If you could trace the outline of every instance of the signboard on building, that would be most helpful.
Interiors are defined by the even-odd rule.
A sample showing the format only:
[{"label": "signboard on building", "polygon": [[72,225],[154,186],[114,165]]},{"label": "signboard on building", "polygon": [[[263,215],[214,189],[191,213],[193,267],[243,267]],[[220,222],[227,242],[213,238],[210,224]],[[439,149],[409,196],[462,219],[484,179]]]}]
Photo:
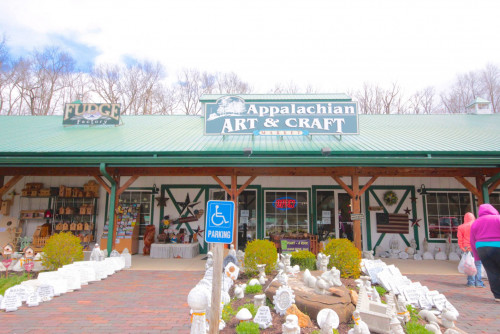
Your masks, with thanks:
[{"label": "signboard on building", "polygon": [[246,102],[243,98],[236,96],[225,96],[212,103],[205,103],[205,135],[235,135],[239,134],[266,135],[292,135],[335,134],[339,135],[352,134],[359,134],[358,121],[358,111],[357,102],[343,102],[339,101],[315,102],[306,101],[302,102],[277,101],[255,102]]},{"label": "signboard on building", "polygon": [[310,248],[310,240],[308,239],[289,239],[283,238],[285,239],[281,239],[281,248],[283,253],[290,253],[295,251],[298,250],[298,251],[303,250],[309,250]]},{"label": "signboard on building", "polygon": [[273,205],[276,209],[285,211],[288,210],[292,209],[296,207],[296,200],[292,198],[286,197],[282,197],[277,199],[273,202]]},{"label": "signboard on building", "polygon": [[82,103],[76,102],[74,103],[69,103],[65,104],[63,121],[63,125],[118,125],[120,118],[120,111],[121,105],[118,103]]}]

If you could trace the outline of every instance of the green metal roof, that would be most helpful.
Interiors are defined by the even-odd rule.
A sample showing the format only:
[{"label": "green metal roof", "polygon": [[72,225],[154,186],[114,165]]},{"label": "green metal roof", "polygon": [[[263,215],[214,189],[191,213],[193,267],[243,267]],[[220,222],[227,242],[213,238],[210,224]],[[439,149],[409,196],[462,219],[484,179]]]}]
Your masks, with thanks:
[{"label": "green metal roof", "polygon": [[337,93],[333,94],[206,94],[201,96],[200,101],[203,102],[214,102],[220,98],[226,96],[237,96],[242,98],[248,102],[273,101],[309,101],[307,102],[316,101],[329,101],[333,100],[342,101],[352,101],[351,97],[345,94],[341,93]]},{"label": "green metal roof", "polygon": [[[327,166],[451,166],[500,167],[500,114],[482,115],[452,114],[446,115],[359,115],[360,135],[272,136],[231,135],[221,136],[204,136],[204,117],[194,116],[122,116],[123,125],[114,127],[62,126],[62,116],[0,116],[0,166],[42,164],[93,164],[101,162],[128,165],[242,166],[300,166],[304,165]],[[243,148],[252,147],[252,155],[248,157],[243,156]],[[329,148],[332,155],[325,157],[321,154],[322,148]]]}]

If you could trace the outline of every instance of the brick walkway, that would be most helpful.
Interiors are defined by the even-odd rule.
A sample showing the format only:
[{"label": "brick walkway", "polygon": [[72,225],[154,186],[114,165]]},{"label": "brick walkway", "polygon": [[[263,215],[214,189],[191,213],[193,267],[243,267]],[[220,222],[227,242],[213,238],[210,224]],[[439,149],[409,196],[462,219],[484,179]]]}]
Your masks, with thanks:
[{"label": "brick walkway", "polygon": [[159,271],[132,271],[128,270],[119,272],[101,282],[96,282],[84,287],[78,291],[65,294],[49,302],[42,303],[37,307],[29,308],[24,305],[17,311],[8,313],[0,312],[0,333],[157,333],[189,333],[190,329],[189,308],[187,304],[187,296],[190,290],[203,276],[203,272]]},{"label": "brick walkway", "polygon": [[483,333],[487,334],[500,333],[500,303],[495,301],[490,289],[488,281],[484,281],[487,286],[486,288],[469,288],[465,287],[467,277],[459,275],[406,275],[413,281],[419,281],[422,285],[426,285],[431,290],[436,290],[445,295],[448,300],[456,307],[461,315],[456,323],[457,327],[470,334]]}]

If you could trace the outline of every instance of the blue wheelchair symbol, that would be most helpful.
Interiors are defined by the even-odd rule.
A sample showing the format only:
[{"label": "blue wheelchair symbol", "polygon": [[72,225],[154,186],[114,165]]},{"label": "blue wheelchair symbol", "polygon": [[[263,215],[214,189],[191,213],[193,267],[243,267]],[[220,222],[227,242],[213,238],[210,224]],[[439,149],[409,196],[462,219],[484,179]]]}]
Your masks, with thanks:
[{"label": "blue wheelchair symbol", "polygon": [[215,212],[211,217],[211,223],[216,226],[221,226],[221,225],[229,223],[225,218],[225,216],[221,213],[218,211],[219,207],[219,205],[215,205]]}]

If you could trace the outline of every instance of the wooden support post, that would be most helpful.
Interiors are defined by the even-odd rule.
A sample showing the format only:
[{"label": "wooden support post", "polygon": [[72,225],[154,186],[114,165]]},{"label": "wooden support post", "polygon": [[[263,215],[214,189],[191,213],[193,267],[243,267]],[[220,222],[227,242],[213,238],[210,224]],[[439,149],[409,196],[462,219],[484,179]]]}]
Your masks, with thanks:
[{"label": "wooden support post", "polygon": [[485,177],[483,176],[477,176],[475,177],[476,183],[476,188],[479,196],[478,197],[478,206],[485,203],[484,200],[484,199],[481,189],[482,191],[482,186],[485,181]]},{"label": "wooden support post", "polygon": [[219,323],[221,303],[221,294],[222,276],[223,254],[223,244],[218,244],[213,244],[213,249],[212,247],[214,261],[213,266],[212,292],[211,297],[211,303],[209,325],[209,334],[214,334],[219,333]]},{"label": "wooden support post", "polygon": [[231,177],[231,200],[233,201],[234,205],[234,219],[233,226],[234,230],[233,235],[233,241],[234,249],[237,250],[238,248],[238,199],[237,192],[238,194],[237,183],[237,177],[234,173]]},{"label": "wooden support post", "polygon": [[480,191],[481,190],[479,190],[467,180],[463,177],[459,176],[455,176],[455,179],[460,183],[474,195],[478,200],[478,204],[482,204],[483,201],[483,197]]},{"label": "wooden support post", "polygon": [[[118,194],[120,187],[120,176],[118,175],[113,176],[113,177],[116,183],[116,194],[114,200],[114,206],[113,210],[114,218],[114,223],[112,237],[112,249],[114,249],[116,240],[117,230],[118,225],[117,222],[117,211],[119,200],[119,192]],[[108,232],[108,238],[109,236],[109,230]]]},{"label": "wooden support post", "polygon": [[132,185],[132,183],[136,181],[139,177],[139,175],[132,175],[124,184],[124,185],[119,188],[117,192],[117,196],[119,196],[127,189]]},{"label": "wooden support post", "polygon": [[[358,214],[362,213],[360,212],[360,207],[359,184],[359,177],[355,175],[351,176],[352,182],[352,189],[354,196],[352,199],[353,203],[353,213]],[[354,243],[357,248],[361,251],[362,250],[361,235],[361,224],[360,220],[354,220]]]}]

